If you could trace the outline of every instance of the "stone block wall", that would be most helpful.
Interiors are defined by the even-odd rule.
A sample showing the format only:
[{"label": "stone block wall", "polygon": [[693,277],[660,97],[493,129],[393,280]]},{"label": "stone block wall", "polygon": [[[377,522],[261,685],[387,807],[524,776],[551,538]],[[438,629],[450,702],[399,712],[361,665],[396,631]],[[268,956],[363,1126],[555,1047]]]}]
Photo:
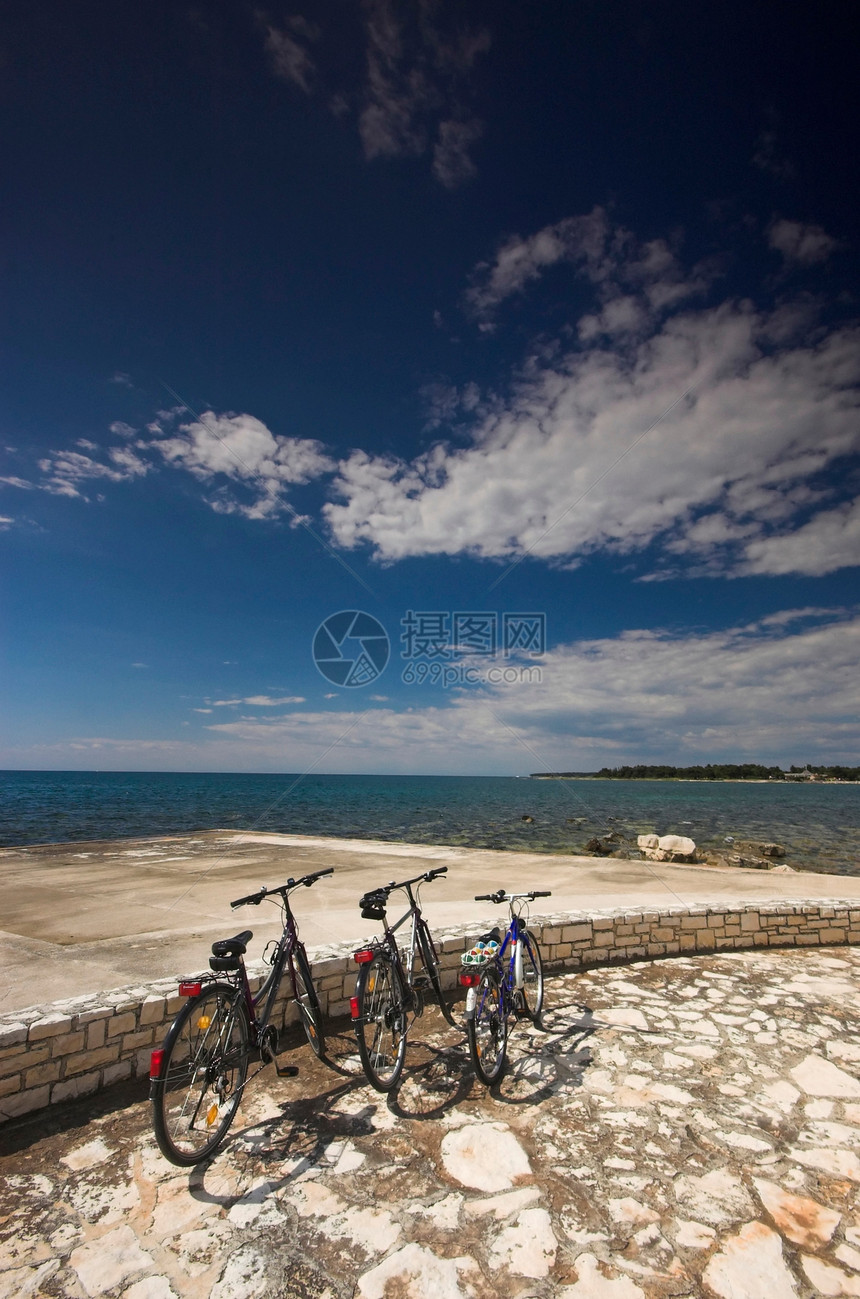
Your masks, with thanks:
[{"label": "stone block wall", "polygon": [[[0,1122],[107,1088],[121,1081],[148,1076],[151,1050],[160,1044],[185,998],[178,996],[178,981],[172,979],[32,1008],[0,1017]],[[574,969],[678,955],[766,947],[860,944],[860,901],[829,900],[693,907],[622,909],[534,917],[529,928],[538,936],[546,969]],[[352,943],[312,950],[312,971],[325,1018],[348,1016],[356,977]],[[444,988],[456,988],[461,955],[472,943],[479,926],[462,927],[437,933]],[[284,979],[273,1019],[280,1028],[294,1022],[297,1013],[289,995],[289,978]],[[263,965],[249,966],[252,988],[256,991],[265,975]]]}]

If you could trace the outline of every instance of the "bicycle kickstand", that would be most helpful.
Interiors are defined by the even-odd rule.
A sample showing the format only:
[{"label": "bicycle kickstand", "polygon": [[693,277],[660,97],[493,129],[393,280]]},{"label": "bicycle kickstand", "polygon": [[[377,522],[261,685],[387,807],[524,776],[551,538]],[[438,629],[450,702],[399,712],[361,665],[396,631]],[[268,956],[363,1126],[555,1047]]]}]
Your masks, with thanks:
[{"label": "bicycle kickstand", "polygon": [[286,1078],[296,1077],[299,1073],[299,1067],[291,1065],[282,1065],[278,1063],[271,1038],[267,1035],[261,1046],[260,1050],[261,1058],[267,1063],[272,1063],[279,1078]]}]

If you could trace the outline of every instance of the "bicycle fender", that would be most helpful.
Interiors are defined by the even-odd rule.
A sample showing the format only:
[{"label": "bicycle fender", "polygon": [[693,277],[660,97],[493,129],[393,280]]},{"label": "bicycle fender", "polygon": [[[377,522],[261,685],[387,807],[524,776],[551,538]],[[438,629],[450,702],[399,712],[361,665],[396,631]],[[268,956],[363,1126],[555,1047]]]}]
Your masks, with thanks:
[{"label": "bicycle fender", "polygon": [[474,1018],[477,999],[477,986],[470,986],[467,991],[465,1010],[465,1016],[467,1020]]}]

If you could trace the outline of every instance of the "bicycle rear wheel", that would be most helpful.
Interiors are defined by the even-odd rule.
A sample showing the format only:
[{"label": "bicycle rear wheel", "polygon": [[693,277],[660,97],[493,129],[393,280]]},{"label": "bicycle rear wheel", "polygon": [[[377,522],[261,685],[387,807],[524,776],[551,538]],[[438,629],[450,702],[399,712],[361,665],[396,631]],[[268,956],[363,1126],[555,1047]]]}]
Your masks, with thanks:
[{"label": "bicycle rear wheel", "polygon": [[368,1080],[376,1090],[388,1093],[394,1088],[401,1074],[405,1057],[407,1026],[402,987],[399,974],[390,961],[381,955],[376,955],[370,962],[361,966],[356,989],[358,1016],[355,1026],[361,1062]]},{"label": "bicycle rear wheel", "polygon": [[321,1058],[325,1049],[325,1045],[322,1021],[322,1014],[305,952],[300,946],[294,955],[295,999],[307,1039],[316,1056]]},{"label": "bicycle rear wheel", "polygon": [[164,1157],[178,1166],[195,1165],[212,1155],[226,1135],[238,1107],[247,1074],[250,1049],[247,1013],[241,992],[229,984],[213,983],[183,1006],[165,1038],[159,1074],[151,1083],[152,1118],[156,1140]]},{"label": "bicycle rear wheel", "polygon": [[522,940],[523,999],[527,1013],[533,1021],[539,1018],[543,1004],[544,992],[544,980],[541,954],[537,939],[528,931],[523,931]]},{"label": "bicycle rear wheel", "polygon": [[466,1027],[470,1052],[475,1072],[482,1082],[490,1086],[500,1077],[505,1065],[507,1040],[507,1019],[504,1003],[504,994],[498,971],[493,967],[487,967],[475,991],[474,1008],[470,1010],[471,995],[467,1001]]}]

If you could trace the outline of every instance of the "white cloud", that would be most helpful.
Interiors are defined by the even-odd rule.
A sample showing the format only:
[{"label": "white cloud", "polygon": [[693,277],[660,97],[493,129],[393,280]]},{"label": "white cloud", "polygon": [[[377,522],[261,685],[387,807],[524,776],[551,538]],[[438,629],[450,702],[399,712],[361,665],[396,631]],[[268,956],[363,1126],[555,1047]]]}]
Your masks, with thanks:
[{"label": "white cloud", "polygon": [[160,437],[152,444],[168,463],[187,470],[200,480],[209,483],[221,477],[248,488],[252,494],[251,502],[239,498],[222,483],[209,503],[220,513],[238,513],[252,519],[274,517],[289,508],[284,493],[286,486],[303,484],[333,469],[334,465],[318,441],[272,434],[262,421],[251,415],[227,413],[219,415],[207,410],[198,420],[181,425],[172,436]]},{"label": "white cloud", "polygon": [[111,432],[116,435],[128,438],[135,436],[137,431],[135,428],[124,421],[113,421],[109,427]]},{"label": "white cloud", "polygon": [[297,712],[267,719],[237,719],[203,726],[208,738],[194,745],[188,742],[80,737],[52,745],[0,750],[2,765],[85,765],[96,750],[119,766],[140,756],[148,766],[192,770],[306,770],[358,772],[520,773],[542,769],[588,769],[640,761],[691,763],[713,760],[755,760],[786,765],[803,761],[860,763],[860,615],[812,607],[781,611],[749,624],[709,633],[631,630],[619,637],[576,642],[553,650],[540,660],[542,681],[440,694],[438,705],[403,709],[355,706],[355,711]]},{"label": "white cloud", "polygon": [[367,159],[417,156],[425,152],[434,134],[433,171],[439,182],[452,189],[475,175],[475,167],[469,152],[483,132],[482,122],[461,112],[460,103],[466,84],[466,77],[478,56],[489,48],[489,33],[461,28],[452,34],[443,33],[429,5],[412,6],[392,0],[367,0],[365,6],[367,30],[367,79],[364,94],[364,105],[359,118],[359,132]]},{"label": "white cloud", "polygon": [[294,696],[274,697],[263,695],[257,695],[244,698],[242,702],[249,706],[268,707],[275,707],[293,704],[300,704],[305,702],[305,698],[301,696]]},{"label": "white cloud", "polygon": [[294,15],[286,19],[286,28],[281,30],[265,23],[266,32],[265,47],[270,57],[275,73],[307,94],[311,93],[316,67],[305,43],[317,40],[320,34],[319,29],[305,20],[299,15]]},{"label": "white cloud", "polygon": [[[625,231],[612,230],[601,209],[503,246],[492,265],[484,265],[470,291],[471,306],[486,318],[552,263],[573,259],[597,290],[601,308],[579,320],[579,347],[564,353],[550,347],[528,359],[509,394],[476,405],[467,446],[440,444],[410,462],[355,451],[341,463],[326,516],[335,542],[349,549],[367,543],[380,561],[443,553],[514,559],[525,555],[570,564],[597,550],[628,554],[657,542],[667,555],[697,564],[701,573],[827,572],[850,561],[857,515],[837,498],[849,488],[831,475],[842,460],[860,451],[860,331],[849,327],[820,328],[807,298],[760,311],[748,300],[679,311],[678,301],[704,286],[704,272],[686,276],[673,251],[659,239],[641,246]],[[459,391],[439,383],[431,391],[432,427],[461,410]],[[782,546],[802,523],[796,544]]]},{"label": "white cloud", "polygon": [[477,170],[469,151],[480,139],[483,133],[483,124],[475,118],[467,121],[452,119],[440,122],[437,141],[433,150],[433,174],[446,188],[454,189],[473,177]]},{"label": "white cloud", "polygon": [[789,535],[775,535],[751,540],[745,547],[740,572],[747,574],[800,574],[819,576],[842,567],[857,566],[860,562],[860,499],[829,510],[821,511]]},{"label": "white cloud", "polygon": [[831,254],[842,246],[840,242],[827,234],[821,226],[783,219],[773,221],[768,231],[769,246],[781,253],[787,263],[809,266],[825,261]]},{"label": "white cloud", "polygon": [[[701,265],[690,275],[685,274],[676,254],[662,238],[640,244],[628,230],[612,224],[605,209],[597,205],[590,213],[561,220],[527,237],[512,236],[500,245],[493,260],[478,264],[465,297],[467,309],[489,327],[497,310],[506,299],[518,295],[555,265],[567,263],[597,288],[603,301],[620,300],[602,324],[597,317],[586,317],[590,323],[581,331],[587,339],[600,332],[628,332],[635,317],[638,330],[641,318],[648,317],[706,289],[713,273]],[[632,289],[639,297],[629,296]]]},{"label": "white cloud", "polygon": [[64,451],[52,452],[39,462],[39,468],[45,476],[39,486],[50,494],[87,499],[80,489],[81,484],[90,480],[105,480],[118,483],[144,476],[149,472],[150,466],[131,450],[123,447],[115,447],[108,452],[109,464],[78,452]]},{"label": "white cloud", "polygon": [[33,483],[15,476],[0,476],[0,483],[18,488],[24,490],[31,490],[33,487]]}]

